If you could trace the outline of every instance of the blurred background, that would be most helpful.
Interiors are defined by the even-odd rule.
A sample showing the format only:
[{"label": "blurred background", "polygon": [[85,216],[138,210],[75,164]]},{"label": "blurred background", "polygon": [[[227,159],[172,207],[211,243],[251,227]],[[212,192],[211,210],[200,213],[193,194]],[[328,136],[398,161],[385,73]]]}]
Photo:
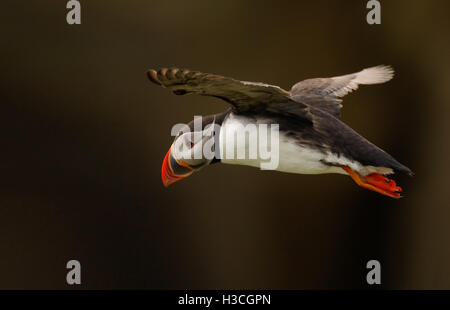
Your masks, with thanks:
[{"label": "blurred background", "polygon": [[[2,1],[2,18],[0,133],[0,289],[66,289],[66,262],[74,258],[82,263],[82,285],[75,288],[96,289],[315,289],[370,288],[366,281],[366,262],[376,258],[382,264],[382,289],[450,289],[450,218],[449,175],[450,29],[448,1],[381,1],[381,25],[366,24],[366,1],[93,1],[81,1],[81,25],[66,24],[66,1]],[[172,141],[170,130],[174,123],[188,123],[194,116],[222,112],[228,106],[218,99],[195,96],[178,97],[148,82],[146,69],[174,66],[278,85],[287,89],[302,79],[346,74],[379,64],[393,65],[397,76],[387,84],[364,87],[344,98],[343,120],[373,143],[377,144],[415,172],[414,178],[399,175],[394,178],[404,189],[404,198],[395,200],[361,188],[344,175],[292,175],[241,166],[214,165],[167,189],[162,186],[160,172],[162,160]]]}]

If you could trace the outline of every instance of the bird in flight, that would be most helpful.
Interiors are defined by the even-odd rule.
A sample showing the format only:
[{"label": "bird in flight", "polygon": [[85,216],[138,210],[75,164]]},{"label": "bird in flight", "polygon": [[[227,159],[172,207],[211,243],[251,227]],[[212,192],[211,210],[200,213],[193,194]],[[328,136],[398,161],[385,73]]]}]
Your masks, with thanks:
[{"label": "bird in flight", "polygon": [[[224,132],[229,128],[238,128],[237,125],[258,124],[262,123],[279,124],[279,163],[276,170],[284,172],[303,174],[320,174],[329,173],[348,174],[360,186],[393,198],[400,198],[402,190],[395,182],[386,176],[395,172],[402,172],[413,176],[412,171],[339,120],[342,97],[357,89],[359,85],[381,84],[393,78],[393,69],[388,66],[375,66],[355,73],[329,78],[314,78],[298,82],[288,91],[277,86],[256,82],[241,81],[223,76],[176,68],[155,70],[150,70],[146,73],[151,81],[170,90],[176,95],[195,94],[220,98],[232,106],[224,112],[202,118],[202,131],[210,130],[207,125],[215,124],[220,126],[220,131]],[[210,159],[197,156],[190,160],[186,160],[186,156],[177,151],[174,146],[177,141],[186,146],[187,151],[198,153],[195,141],[186,138],[186,133],[177,135],[162,164],[162,182],[167,186],[190,175],[194,172],[208,165],[220,162],[261,167],[261,160],[236,158],[216,158]],[[248,141],[246,140],[236,147],[248,149]],[[190,129],[194,129],[193,121],[188,124]],[[223,135],[219,132],[218,139],[222,139]]]}]

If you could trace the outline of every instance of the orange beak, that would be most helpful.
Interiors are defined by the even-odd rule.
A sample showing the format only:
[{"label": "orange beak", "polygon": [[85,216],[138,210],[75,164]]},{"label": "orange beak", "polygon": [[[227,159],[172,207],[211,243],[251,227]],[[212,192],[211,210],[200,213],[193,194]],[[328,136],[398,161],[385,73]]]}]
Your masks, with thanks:
[{"label": "orange beak", "polygon": [[[180,175],[175,174],[173,168],[171,164],[171,149],[169,149],[163,161],[161,174],[163,185],[166,187],[190,175],[194,171],[190,171],[186,174]],[[175,164],[177,165],[176,161]]]}]

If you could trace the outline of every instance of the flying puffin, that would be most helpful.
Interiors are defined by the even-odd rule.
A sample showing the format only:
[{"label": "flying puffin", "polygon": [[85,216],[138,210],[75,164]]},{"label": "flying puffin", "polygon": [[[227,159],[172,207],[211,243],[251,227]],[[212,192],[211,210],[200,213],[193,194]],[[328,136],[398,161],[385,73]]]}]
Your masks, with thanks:
[{"label": "flying puffin", "polygon": [[[400,198],[401,187],[385,176],[397,172],[402,172],[412,176],[412,171],[339,120],[342,97],[357,89],[359,85],[379,84],[389,81],[393,76],[393,69],[388,66],[375,66],[355,73],[329,78],[317,78],[309,79],[296,83],[289,92],[277,86],[256,82],[242,81],[222,76],[175,68],[155,70],[150,70],[146,73],[151,81],[170,90],[178,96],[191,93],[219,98],[230,104],[231,108],[222,113],[207,116],[202,119],[202,132],[210,124],[220,125],[220,131],[239,125],[264,123],[279,124],[279,163],[276,170],[284,172],[303,174],[316,174],[331,173],[348,174],[360,186],[393,198]],[[179,139],[184,139],[182,135],[178,135],[165,157],[162,166],[162,180],[165,187],[186,177],[205,166],[219,162],[260,167],[261,161],[244,159],[209,159],[198,157],[189,161],[175,151],[174,144]],[[189,149],[196,153],[196,145],[190,140],[186,140]],[[193,130],[193,121],[187,125]],[[237,147],[247,148],[246,144]],[[218,134],[220,140],[223,134]]]}]

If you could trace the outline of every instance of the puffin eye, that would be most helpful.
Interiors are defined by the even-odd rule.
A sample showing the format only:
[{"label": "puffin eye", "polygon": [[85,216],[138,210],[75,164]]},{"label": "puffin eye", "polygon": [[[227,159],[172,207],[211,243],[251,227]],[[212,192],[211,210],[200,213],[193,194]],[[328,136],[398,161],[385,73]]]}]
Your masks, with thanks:
[{"label": "puffin eye", "polygon": [[189,140],[187,140],[185,146],[186,144],[186,147],[190,149],[191,148],[194,146],[194,142],[193,142]]}]

